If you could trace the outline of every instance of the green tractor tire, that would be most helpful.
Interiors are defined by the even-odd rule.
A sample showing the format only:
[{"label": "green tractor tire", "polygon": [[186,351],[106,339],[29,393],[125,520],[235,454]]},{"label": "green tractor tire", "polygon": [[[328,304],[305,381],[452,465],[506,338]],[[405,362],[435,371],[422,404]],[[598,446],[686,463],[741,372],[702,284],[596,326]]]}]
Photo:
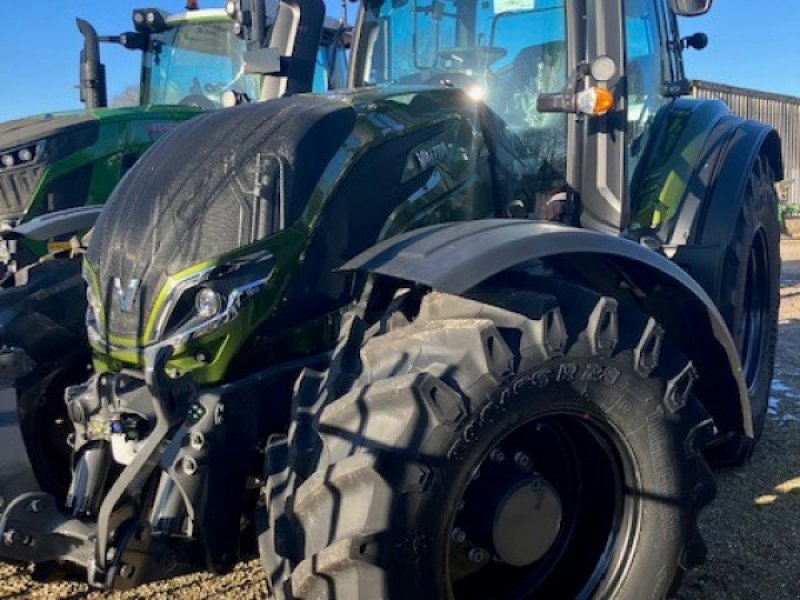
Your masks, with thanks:
[{"label": "green tractor tire", "polygon": [[662,328],[635,308],[571,285],[568,294],[550,294],[509,289],[483,289],[466,299],[433,292],[416,301],[411,294],[375,326],[368,328],[357,317],[346,326],[330,370],[322,375],[309,372],[298,382],[292,427],[287,440],[280,440],[267,451],[271,473],[264,491],[268,517],[261,545],[271,593],[277,598],[417,599],[422,598],[663,598],[675,592],[686,569],[702,562],[706,552],[697,530],[697,514],[715,495],[713,479],[694,437],[703,414],[691,392],[694,369],[667,341]]}]

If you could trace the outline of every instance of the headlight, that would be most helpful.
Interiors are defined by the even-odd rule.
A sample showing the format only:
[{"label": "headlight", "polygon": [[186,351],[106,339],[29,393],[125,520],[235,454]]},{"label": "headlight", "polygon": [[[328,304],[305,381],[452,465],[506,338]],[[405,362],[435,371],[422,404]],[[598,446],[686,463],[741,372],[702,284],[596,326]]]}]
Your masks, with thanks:
[{"label": "headlight", "polygon": [[197,292],[195,299],[195,311],[197,315],[202,318],[209,318],[218,314],[222,307],[222,300],[219,294],[210,288],[204,287]]},{"label": "headlight", "polygon": [[[274,266],[274,258],[268,251],[259,251],[195,273],[183,279],[170,281],[166,290],[166,299],[156,314],[155,326],[143,342],[145,346],[154,347],[168,343],[178,349],[195,339],[218,329],[237,317],[243,305],[267,286]],[[101,331],[105,319],[101,302],[92,294],[90,284],[87,290],[88,309],[86,322],[90,339],[94,344],[129,351],[136,348],[112,345]],[[84,273],[88,283],[91,279]]]},{"label": "headlight", "polygon": [[174,283],[168,294],[168,298],[160,312],[155,330],[151,339],[155,342],[174,337],[185,337],[187,333],[191,333],[191,337],[198,337],[220,327],[236,317],[243,302],[259,292],[265,287],[274,266],[274,258],[269,252],[260,251],[253,254],[217,266]]},{"label": "headlight", "polygon": [[4,150],[0,150],[0,172],[10,169],[27,166],[31,164],[39,162],[43,159],[45,151],[45,142],[43,140]]}]

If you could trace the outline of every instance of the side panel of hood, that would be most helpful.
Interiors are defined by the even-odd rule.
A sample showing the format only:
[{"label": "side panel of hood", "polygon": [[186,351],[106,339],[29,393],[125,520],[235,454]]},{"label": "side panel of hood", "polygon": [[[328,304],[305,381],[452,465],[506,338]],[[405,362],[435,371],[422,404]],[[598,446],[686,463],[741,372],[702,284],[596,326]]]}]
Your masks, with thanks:
[{"label": "side panel of hood", "polygon": [[[174,129],[141,158],[114,191],[93,232],[88,259],[98,281],[109,334],[131,340],[141,337],[143,323],[167,277],[190,267],[261,240],[297,218],[328,163],[352,131],[356,118],[355,111],[345,103],[318,96],[299,96],[208,113]],[[136,297],[131,306],[121,307],[115,286],[125,290],[133,289]]]},{"label": "side panel of hood", "polygon": [[0,124],[0,150],[14,147],[46,138],[78,127],[96,123],[97,119],[89,113],[71,114],[61,116],[53,115],[47,115],[14,120]]},{"label": "side panel of hood", "polygon": [[194,107],[174,106],[163,106],[137,107],[101,108],[90,111],[49,113],[0,123],[0,150],[36,141],[99,122],[104,123],[118,122],[123,123],[141,120],[150,121],[182,121],[200,114],[201,110]]}]

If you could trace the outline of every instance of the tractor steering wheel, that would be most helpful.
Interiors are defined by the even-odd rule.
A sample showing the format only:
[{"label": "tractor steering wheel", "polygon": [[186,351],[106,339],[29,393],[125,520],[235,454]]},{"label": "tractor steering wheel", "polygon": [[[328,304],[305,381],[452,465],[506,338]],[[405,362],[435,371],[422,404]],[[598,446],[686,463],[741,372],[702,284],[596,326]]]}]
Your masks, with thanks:
[{"label": "tractor steering wheel", "polygon": [[201,94],[191,94],[180,100],[179,104],[183,106],[190,106],[199,108],[203,110],[212,110],[218,107],[212,100]]},{"label": "tractor steering wheel", "polygon": [[505,48],[492,46],[485,47],[479,46],[469,46],[465,47],[455,47],[443,49],[438,53],[440,58],[452,62],[455,68],[464,69],[486,69],[498,60],[506,56],[508,52]]}]

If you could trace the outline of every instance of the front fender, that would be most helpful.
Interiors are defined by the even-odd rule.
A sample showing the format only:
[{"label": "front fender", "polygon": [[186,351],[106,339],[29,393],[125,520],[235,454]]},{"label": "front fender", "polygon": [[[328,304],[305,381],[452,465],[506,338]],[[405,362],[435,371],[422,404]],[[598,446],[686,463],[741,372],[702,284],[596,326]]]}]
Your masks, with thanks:
[{"label": "front fender", "polygon": [[0,232],[0,239],[18,240],[27,238],[36,241],[47,241],[56,237],[75,233],[93,227],[103,207],[98,205],[91,205],[66,209],[42,215],[25,222],[11,229]]},{"label": "front fender", "polygon": [[523,220],[492,219],[439,225],[405,233],[378,244],[345,264],[341,270],[362,270],[425,285],[451,294],[461,294],[494,275],[533,260],[545,261],[551,268],[603,294],[618,294],[622,286],[630,289],[642,308],[662,324],[673,341],[694,363],[701,377],[696,392],[721,431],[754,435],[748,394],[735,344],[716,306],[698,283],[667,258],[634,242],[607,234],[553,224]]}]

